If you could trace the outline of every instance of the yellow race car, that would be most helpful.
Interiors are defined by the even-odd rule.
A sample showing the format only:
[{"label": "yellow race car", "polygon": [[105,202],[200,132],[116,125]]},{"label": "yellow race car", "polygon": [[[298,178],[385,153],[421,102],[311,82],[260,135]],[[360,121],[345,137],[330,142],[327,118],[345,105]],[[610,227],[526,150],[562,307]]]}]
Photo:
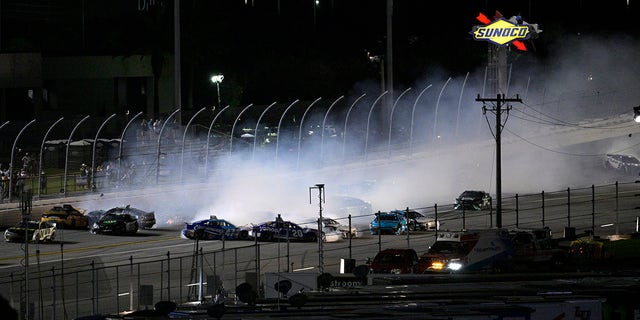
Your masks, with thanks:
[{"label": "yellow race car", "polygon": [[44,221],[55,224],[59,228],[69,228],[86,229],[89,225],[89,218],[84,214],[84,210],[80,210],[76,208],[69,204],[64,204],[61,206],[55,206],[47,211],[43,212],[42,216],[41,221]]}]

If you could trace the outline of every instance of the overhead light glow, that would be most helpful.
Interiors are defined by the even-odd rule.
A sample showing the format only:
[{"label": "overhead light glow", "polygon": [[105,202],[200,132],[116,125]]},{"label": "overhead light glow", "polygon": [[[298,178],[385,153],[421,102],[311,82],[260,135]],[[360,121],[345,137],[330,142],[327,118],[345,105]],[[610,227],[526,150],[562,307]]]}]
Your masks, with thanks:
[{"label": "overhead light glow", "polygon": [[221,83],[223,81],[224,77],[222,74],[218,74],[220,75],[215,75],[211,77],[211,81],[214,83]]}]

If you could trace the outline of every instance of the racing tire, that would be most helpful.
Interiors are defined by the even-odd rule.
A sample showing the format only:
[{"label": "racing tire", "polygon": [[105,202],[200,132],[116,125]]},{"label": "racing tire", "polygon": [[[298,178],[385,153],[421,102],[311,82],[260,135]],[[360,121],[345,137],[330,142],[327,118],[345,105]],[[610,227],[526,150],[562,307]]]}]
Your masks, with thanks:
[{"label": "racing tire", "polygon": [[247,240],[249,238],[248,233],[248,232],[249,231],[243,230],[238,233],[238,239],[243,240]]},{"label": "racing tire", "polygon": [[194,230],[193,237],[194,240],[204,240],[205,238],[205,234],[204,229],[199,229],[199,228]]},{"label": "racing tire", "polygon": [[[317,236],[315,235],[310,235],[306,237],[306,240],[309,242],[316,242],[317,240]],[[322,241],[325,242],[327,241]]]},{"label": "racing tire", "polygon": [[270,242],[274,241],[273,240],[273,234],[271,233],[266,233],[261,237],[263,241]]}]

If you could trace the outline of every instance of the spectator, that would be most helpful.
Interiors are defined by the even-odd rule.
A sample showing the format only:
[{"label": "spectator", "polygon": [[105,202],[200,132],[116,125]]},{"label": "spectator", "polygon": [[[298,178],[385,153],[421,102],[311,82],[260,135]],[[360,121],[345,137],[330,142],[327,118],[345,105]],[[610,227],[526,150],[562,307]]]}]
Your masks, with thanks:
[{"label": "spectator", "polygon": [[22,157],[23,167],[21,168],[29,173],[31,173],[31,158],[28,152]]},{"label": "spectator", "polygon": [[46,193],[47,185],[47,178],[44,171],[42,171],[40,177],[40,189],[42,193]]}]

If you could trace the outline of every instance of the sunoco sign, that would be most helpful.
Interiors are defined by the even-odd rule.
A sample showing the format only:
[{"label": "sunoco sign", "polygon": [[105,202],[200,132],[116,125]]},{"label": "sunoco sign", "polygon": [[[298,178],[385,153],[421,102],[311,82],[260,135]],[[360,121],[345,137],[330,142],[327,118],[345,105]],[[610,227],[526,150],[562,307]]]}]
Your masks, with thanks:
[{"label": "sunoco sign", "polygon": [[508,20],[500,18],[491,23],[483,26],[474,26],[471,32],[475,40],[491,42],[497,45],[503,46],[517,40],[525,40],[529,38],[531,34],[530,25],[518,25]]}]

